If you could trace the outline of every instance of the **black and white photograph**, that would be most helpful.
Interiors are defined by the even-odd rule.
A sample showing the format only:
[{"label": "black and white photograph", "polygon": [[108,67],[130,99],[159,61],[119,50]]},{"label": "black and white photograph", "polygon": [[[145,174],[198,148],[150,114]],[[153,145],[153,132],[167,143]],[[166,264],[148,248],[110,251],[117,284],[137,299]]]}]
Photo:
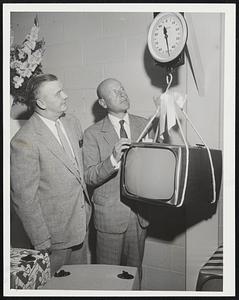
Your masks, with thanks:
[{"label": "black and white photograph", "polygon": [[3,5],[3,128],[4,164],[3,221],[4,284],[3,291],[5,296],[181,296],[235,296],[235,82],[236,4],[162,4],[154,3],[114,4],[12,3]]}]

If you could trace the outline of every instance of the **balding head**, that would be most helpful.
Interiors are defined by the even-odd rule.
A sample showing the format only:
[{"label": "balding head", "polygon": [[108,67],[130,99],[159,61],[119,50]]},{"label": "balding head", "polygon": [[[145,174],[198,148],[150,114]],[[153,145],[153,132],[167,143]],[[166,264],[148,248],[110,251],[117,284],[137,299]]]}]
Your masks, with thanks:
[{"label": "balding head", "polygon": [[129,100],[124,88],[121,83],[121,82],[116,79],[112,78],[108,78],[101,82],[97,88],[97,93],[99,104],[106,109],[111,113],[113,114],[124,113],[128,110],[129,106]]},{"label": "balding head", "polygon": [[118,84],[119,85],[121,85],[121,83],[117,80],[113,78],[109,78],[104,80],[98,85],[97,89],[97,93],[98,99],[106,99],[104,98],[108,96],[109,91],[111,91],[114,86]]}]

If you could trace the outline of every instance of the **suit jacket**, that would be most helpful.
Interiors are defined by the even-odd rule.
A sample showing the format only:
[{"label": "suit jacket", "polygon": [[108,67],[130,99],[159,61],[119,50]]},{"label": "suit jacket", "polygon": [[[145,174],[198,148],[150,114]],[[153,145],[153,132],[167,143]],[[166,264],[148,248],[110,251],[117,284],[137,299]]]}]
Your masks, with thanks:
[{"label": "suit jacket", "polygon": [[14,206],[32,243],[36,249],[40,249],[43,245],[47,247],[51,245],[53,249],[63,249],[81,243],[84,239],[91,212],[91,207],[83,177],[82,152],[81,148],[82,134],[82,130],[78,120],[75,117],[66,115],[61,119],[70,141],[78,163],[79,172],[74,166],[53,134],[35,112],[25,124],[16,134],[11,141],[11,197]]},{"label": "suit jacket", "polygon": [[[86,129],[84,133],[83,146],[83,158],[85,182],[94,188],[93,194],[94,212],[94,223],[97,230],[110,233],[121,233],[127,230],[131,208],[137,213],[139,221],[142,227],[145,227],[149,224],[146,217],[143,205],[136,205],[131,201],[127,199],[122,199],[120,192],[120,170],[115,171],[110,160],[113,148],[119,138],[107,115],[105,118]],[[147,120],[139,116],[129,115],[130,128],[131,132],[131,140],[135,142],[147,123]]]}]

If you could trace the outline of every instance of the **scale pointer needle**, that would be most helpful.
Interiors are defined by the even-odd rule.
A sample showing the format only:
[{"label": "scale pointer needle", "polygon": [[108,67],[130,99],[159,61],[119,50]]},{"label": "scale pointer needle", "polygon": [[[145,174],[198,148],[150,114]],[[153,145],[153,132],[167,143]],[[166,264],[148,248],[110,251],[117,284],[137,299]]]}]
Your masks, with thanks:
[{"label": "scale pointer needle", "polygon": [[170,56],[169,48],[168,43],[168,36],[166,27],[164,25],[163,30],[163,31],[166,42],[168,54]]}]

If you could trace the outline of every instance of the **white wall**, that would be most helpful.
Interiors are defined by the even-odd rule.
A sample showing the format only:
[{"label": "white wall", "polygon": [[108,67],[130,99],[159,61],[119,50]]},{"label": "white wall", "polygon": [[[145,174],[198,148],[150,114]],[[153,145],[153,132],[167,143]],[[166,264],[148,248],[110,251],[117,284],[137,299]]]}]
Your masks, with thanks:
[{"label": "white wall", "polygon": [[[223,54],[223,47],[224,43],[222,35],[222,28],[224,23],[223,14],[208,13],[203,16],[199,13],[195,13],[191,15],[195,31],[197,35],[197,39],[203,67],[205,74],[205,92],[204,96],[199,96],[194,84],[194,80],[191,72],[187,71],[187,92],[188,96],[187,113],[193,121],[197,129],[209,147],[216,149],[222,149],[222,126],[221,111],[223,103],[223,63],[224,59]],[[218,237],[222,241],[221,233],[222,229],[221,225],[222,219],[222,207],[222,195],[221,197],[217,212],[212,218],[203,221],[187,230],[186,235],[186,259],[187,263],[186,272],[186,289],[190,290],[195,288],[198,272],[206,259],[210,257],[215,250],[218,244]],[[190,143],[194,144],[200,141],[191,128],[187,126],[187,137]],[[187,14],[184,16],[187,18]]]},{"label": "white wall", "polygon": [[[165,78],[161,68],[155,66],[146,46],[148,28],[152,20],[152,13],[46,13],[40,12],[38,16],[40,25],[40,35],[46,40],[46,50],[43,62],[43,72],[55,73],[62,81],[69,96],[69,111],[75,113],[80,119],[84,129],[93,123],[95,118],[92,111],[96,98],[96,88],[99,82],[107,77],[114,77],[120,80],[125,87],[131,101],[131,112],[147,117],[154,112],[153,96],[158,95],[165,89]],[[185,230],[168,239],[153,230],[146,242],[145,253],[143,264],[144,270],[143,289],[160,290],[193,290],[195,286],[197,273],[201,264],[218,241],[218,212],[209,220],[201,222],[185,232]],[[222,146],[222,94],[221,86],[223,73],[221,67],[223,58],[221,52],[222,20],[220,14],[191,14],[196,31],[205,74],[205,97],[199,97],[187,60],[184,66],[180,67],[174,79],[172,88],[188,94],[187,111],[200,132],[205,138],[210,147],[218,148]],[[16,41],[21,42],[32,26],[35,13],[12,13],[11,23],[15,34]],[[178,214],[175,220],[167,210],[167,225],[179,223],[183,229],[183,215]],[[158,210],[154,219],[162,220],[165,215],[163,210]],[[187,136],[190,142],[195,143],[195,138],[187,127]],[[12,135],[17,129],[16,121],[12,121],[11,126]],[[175,143],[181,141],[175,133],[170,141]],[[161,229],[167,232],[166,223],[160,222]],[[222,221],[219,227],[222,231]]]}]

